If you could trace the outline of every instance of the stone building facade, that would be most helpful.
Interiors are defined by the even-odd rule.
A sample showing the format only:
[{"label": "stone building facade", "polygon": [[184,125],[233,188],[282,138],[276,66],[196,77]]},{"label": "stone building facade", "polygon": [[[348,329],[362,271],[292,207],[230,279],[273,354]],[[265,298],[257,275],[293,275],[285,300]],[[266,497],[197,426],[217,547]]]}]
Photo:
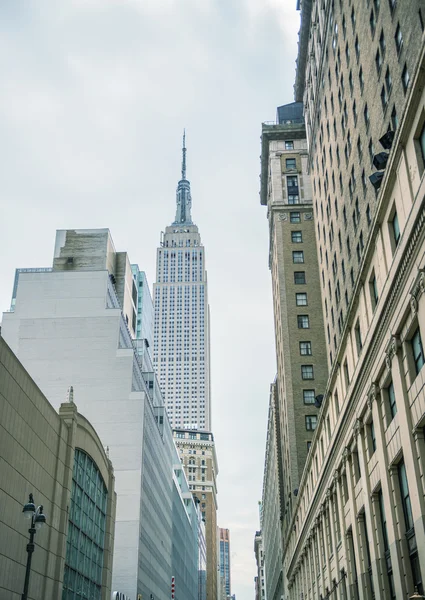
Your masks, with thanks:
[{"label": "stone building facade", "polygon": [[217,500],[217,485],[218,465],[213,434],[205,431],[178,429],[174,429],[173,433],[176,446],[193,495],[199,500],[202,517],[205,523],[206,553],[206,600],[215,600],[219,593],[219,581],[220,577],[218,557],[217,512],[218,507]]},{"label": "stone building facade", "polygon": [[[23,589],[27,556],[28,522],[22,519],[22,507],[28,500],[29,493],[33,493],[36,505],[42,505],[47,523],[36,533],[29,587],[29,597],[62,599],[89,597],[99,600],[110,600],[116,507],[115,481],[112,464],[97,434],[90,423],[79,413],[71,392],[57,413],[0,335],[0,495],[1,501],[0,522],[0,597],[10,600],[20,600]],[[63,400],[67,396],[64,387]]]},{"label": "stone building facade", "polygon": [[[284,563],[289,599],[331,597],[363,599],[409,598],[416,586],[423,595],[425,571],[425,491],[424,476],[425,378],[423,341],[425,334],[425,89],[424,2],[304,2],[296,93],[302,91],[302,66],[306,66],[305,108],[313,182],[313,204],[318,226],[316,231],[322,282],[330,373],[312,445],[305,466],[287,538],[284,542]],[[369,180],[372,155],[380,151],[378,140],[389,128],[395,133],[376,193]]]},{"label": "stone building facade", "polygon": [[298,63],[295,86],[295,100],[303,102],[309,149],[309,168],[312,180],[317,239],[329,366],[334,362],[355,293],[365,251],[378,207],[378,196],[369,181],[369,176],[377,170],[372,161],[374,156],[383,150],[378,140],[389,130],[397,130],[405,112],[423,45],[425,8],[423,0],[360,0],[356,2],[345,0],[314,0],[301,3],[301,24]]},{"label": "stone building facade", "polygon": [[264,562],[267,575],[265,582],[267,597],[277,600],[281,600],[284,596],[283,544],[281,516],[284,512],[284,507],[281,502],[283,478],[283,473],[281,457],[279,408],[276,381],[271,385],[268,418],[265,458],[261,512],[261,525],[263,550],[265,558]]},{"label": "stone building facade", "polygon": [[[282,539],[287,538],[302,474],[317,424],[320,401],[325,389],[328,373],[326,361],[326,349],[315,236],[315,222],[308,165],[307,143],[301,102],[278,107],[278,123],[262,125],[261,182],[260,203],[266,205],[270,232],[269,265],[271,269],[274,311],[277,376],[273,388],[273,417],[278,419],[277,428],[269,428],[267,446],[276,445],[273,449],[279,464],[278,473],[280,477],[277,485],[267,489],[263,502],[264,522],[276,517],[277,506]],[[271,524],[263,532],[264,546],[269,548],[275,544],[266,538],[269,532],[274,538],[276,534]],[[273,575],[269,584],[279,586],[278,581]],[[267,498],[268,492],[278,494],[278,498]],[[266,470],[265,483],[269,476]]]}]

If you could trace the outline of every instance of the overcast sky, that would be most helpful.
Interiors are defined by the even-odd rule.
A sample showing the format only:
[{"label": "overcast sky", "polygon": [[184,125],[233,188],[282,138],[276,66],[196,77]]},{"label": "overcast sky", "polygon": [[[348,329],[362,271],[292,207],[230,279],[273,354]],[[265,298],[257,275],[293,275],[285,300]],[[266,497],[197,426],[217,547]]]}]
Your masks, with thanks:
[{"label": "overcast sky", "polygon": [[276,373],[266,211],[259,203],[260,141],[261,121],[274,120],[277,105],[292,102],[299,21],[295,0],[2,0],[0,7],[0,199],[0,310],[9,309],[15,267],[51,266],[56,228],[110,228],[117,250],[128,251],[130,259],[147,272],[150,285],[154,282],[156,249],[163,229],[175,219],[175,190],[180,174],[182,129],[186,126],[188,173],[192,188],[192,215],[205,245],[212,321],[212,399],[213,425],[219,461],[219,525],[231,529],[232,589],[238,600],[253,600],[255,568],[253,552],[254,532],[259,528],[258,501],[261,497],[269,389]]}]

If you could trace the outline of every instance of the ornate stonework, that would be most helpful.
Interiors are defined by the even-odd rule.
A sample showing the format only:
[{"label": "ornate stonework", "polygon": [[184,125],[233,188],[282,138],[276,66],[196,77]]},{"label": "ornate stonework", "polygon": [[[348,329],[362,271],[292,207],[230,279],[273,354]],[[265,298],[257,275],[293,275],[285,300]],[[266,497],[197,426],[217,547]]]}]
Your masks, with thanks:
[{"label": "ornate stonework", "polygon": [[414,284],[410,292],[411,296],[410,301],[412,311],[414,315],[417,314],[418,308],[418,302],[420,297],[425,290],[425,270],[419,270],[419,271]]},{"label": "ornate stonework", "polygon": [[396,355],[399,347],[400,346],[400,342],[397,336],[393,335],[392,335],[386,347],[386,355],[385,360],[388,370],[391,370],[392,360]]},{"label": "ornate stonework", "polygon": [[369,409],[372,410],[372,405],[374,401],[376,401],[377,396],[378,392],[378,388],[376,384],[374,383],[373,382],[368,392],[367,400],[367,404]]}]

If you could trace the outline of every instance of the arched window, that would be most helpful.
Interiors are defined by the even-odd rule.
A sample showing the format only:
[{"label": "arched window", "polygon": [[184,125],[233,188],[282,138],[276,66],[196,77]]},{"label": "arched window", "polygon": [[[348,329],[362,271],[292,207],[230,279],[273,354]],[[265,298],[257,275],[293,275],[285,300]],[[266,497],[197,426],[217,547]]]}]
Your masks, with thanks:
[{"label": "arched window", "polygon": [[66,556],[62,600],[81,600],[89,598],[93,600],[100,600],[104,557],[104,544],[106,521],[107,497],[107,489],[97,466],[90,456],[80,449],[76,449],[74,457],[74,463],[67,539]]}]

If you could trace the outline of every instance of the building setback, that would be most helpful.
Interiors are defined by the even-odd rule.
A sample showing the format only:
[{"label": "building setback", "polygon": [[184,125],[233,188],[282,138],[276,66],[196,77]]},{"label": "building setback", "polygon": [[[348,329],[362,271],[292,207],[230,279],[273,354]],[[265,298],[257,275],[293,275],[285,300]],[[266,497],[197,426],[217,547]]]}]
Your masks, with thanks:
[{"label": "building setback", "polygon": [[[156,600],[169,600],[172,575],[177,579],[176,600],[196,599],[198,586],[198,535],[197,512],[192,499],[185,497],[174,468],[180,461],[175,448],[171,429],[155,374],[144,370],[142,365],[149,365],[149,355],[142,350],[147,346],[134,340],[137,324],[137,288],[127,254],[115,251],[109,230],[58,230],[52,269],[20,273],[16,288],[14,311],[3,315],[2,335],[55,407],[60,405],[65,388],[72,382],[80,407],[96,428],[104,444],[108,446],[115,469],[117,500],[115,545],[112,588],[136,600],[138,594],[148,598],[152,594]],[[175,535],[184,540],[183,544],[175,544]],[[177,561],[176,552],[182,552],[183,560]]]},{"label": "building setback", "polygon": [[295,92],[297,101],[303,100],[309,146],[309,163],[313,181],[313,203],[326,335],[327,359],[330,371],[315,431],[284,540],[284,570],[289,598],[311,600],[326,597],[357,598],[361,600],[411,597],[415,589],[424,594],[425,561],[424,444],[425,408],[424,370],[425,300],[425,85],[424,5],[423,1],[320,2],[302,3],[300,40]]},{"label": "building setback", "polygon": [[[71,388],[66,399],[60,406],[58,414],[0,335],[0,495],[2,509],[0,513],[0,597],[15,600],[21,599],[25,575],[29,521],[22,520],[22,507],[28,500],[29,494],[33,493],[35,505],[42,505],[47,523],[36,533],[29,587],[29,598],[55,598],[60,599],[88,597],[98,600],[110,600],[116,500],[113,469],[101,441],[90,423],[78,412]],[[64,387],[63,401],[67,395]]]}]

